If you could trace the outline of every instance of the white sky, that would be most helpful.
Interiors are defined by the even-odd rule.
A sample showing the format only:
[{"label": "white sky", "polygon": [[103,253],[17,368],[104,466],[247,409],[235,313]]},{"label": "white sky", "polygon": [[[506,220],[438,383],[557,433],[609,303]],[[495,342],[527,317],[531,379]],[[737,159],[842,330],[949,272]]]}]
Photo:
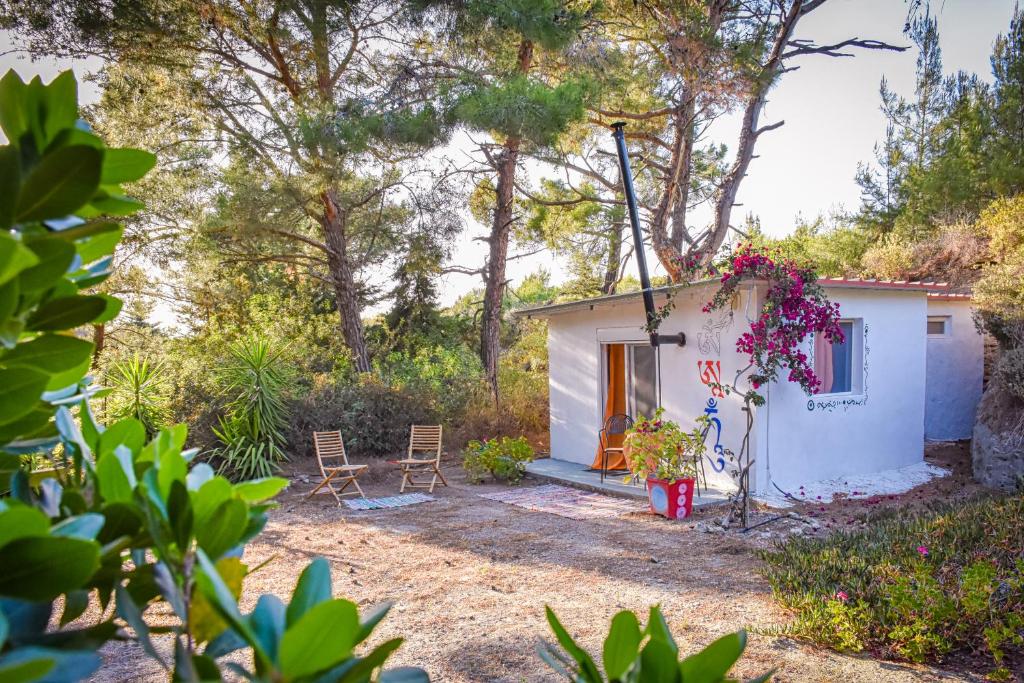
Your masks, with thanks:
[{"label": "white sky", "polygon": [[[741,185],[735,215],[740,219],[750,212],[759,216],[767,233],[781,236],[792,230],[797,214],[812,217],[836,208],[854,209],[860,201],[854,178],[857,162],[871,160],[873,145],[884,134],[884,120],[878,109],[878,84],[884,74],[895,91],[908,96],[912,91],[916,51],[911,49],[903,53],[859,51],[854,58],[805,57],[792,63],[802,68],[784,76],[771,95],[763,122],[786,121],[782,128],[765,134],[759,141],[749,173]],[[944,69],[948,74],[963,69],[991,80],[989,59],[994,38],[1007,30],[1016,0],[933,0],[932,12],[938,19]],[[880,39],[895,44],[910,44],[902,32],[908,7],[905,0],[832,0],[801,23],[797,36],[827,43],[853,37]],[[41,74],[46,81],[70,66],[82,77],[97,65],[50,60],[31,62],[22,54],[1,54],[0,74],[13,66],[24,77]],[[514,283],[541,266],[549,268],[556,283],[563,280],[559,263],[547,253],[509,263],[508,272]],[[484,233],[482,226],[472,226],[455,250],[453,261],[471,267],[482,263],[487,246],[470,238]],[[481,286],[478,278],[450,274],[442,282],[442,303],[449,304],[470,288]],[[738,114],[717,123],[712,135],[732,147],[739,121]],[[82,84],[82,102],[96,101],[97,92],[88,84]],[[5,52],[9,37],[0,32],[0,52]],[[607,148],[614,149],[609,135]],[[653,268],[658,262],[649,256]]]}]

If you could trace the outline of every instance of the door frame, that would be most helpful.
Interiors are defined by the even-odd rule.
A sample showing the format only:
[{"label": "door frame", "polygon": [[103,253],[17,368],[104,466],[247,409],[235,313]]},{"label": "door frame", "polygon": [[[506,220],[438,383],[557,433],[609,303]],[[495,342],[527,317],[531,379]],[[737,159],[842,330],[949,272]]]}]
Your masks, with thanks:
[{"label": "door frame", "polygon": [[[605,418],[604,414],[606,405],[608,381],[607,370],[607,353],[605,347],[614,344],[621,344],[625,346],[649,345],[651,340],[635,327],[622,327],[620,328],[600,328],[596,329],[597,335],[598,377],[596,419],[598,431],[604,427]],[[655,380],[655,390],[658,406],[661,404],[660,348],[655,346],[655,360],[657,369]],[[635,401],[629,395],[630,388],[627,388],[626,402],[628,406],[635,405]],[[632,362],[629,358],[630,354],[626,353],[626,368],[628,378],[628,369]]]}]

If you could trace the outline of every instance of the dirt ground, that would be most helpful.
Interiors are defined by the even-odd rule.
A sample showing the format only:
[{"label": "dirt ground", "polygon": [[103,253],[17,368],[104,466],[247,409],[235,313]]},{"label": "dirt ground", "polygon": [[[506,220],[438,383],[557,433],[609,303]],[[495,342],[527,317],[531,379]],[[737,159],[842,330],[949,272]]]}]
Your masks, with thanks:
[{"label": "dirt ground", "polygon": [[[976,493],[967,476],[965,446],[955,445],[930,449],[929,460],[953,468],[954,474],[897,497],[798,506],[799,519],[784,518],[746,534],[714,530],[723,508],[699,510],[689,522],[673,522],[645,514],[581,522],[545,513],[535,513],[477,496],[500,486],[468,484],[455,460],[445,466],[451,487],[436,490],[436,501],[397,509],[355,512],[338,506],[329,495],[304,500],[314,481],[312,462],[302,461],[292,468],[293,485],[280,498],[281,508],[273,512],[266,531],[245,550],[248,566],[270,563],[246,579],[244,607],[251,610],[256,596],[269,591],[287,599],[302,567],[315,555],[325,556],[332,565],[335,595],[350,598],[365,608],[389,600],[395,606],[375,634],[379,641],[400,635],[407,639],[390,664],[425,667],[434,681],[557,681],[534,652],[539,639],[550,637],[543,606],[552,605],[564,624],[592,652],[598,653],[612,614],[624,608],[645,614],[650,604],[660,603],[684,652],[702,646],[721,635],[740,628],[766,629],[786,623],[787,615],[772,602],[768,584],[758,576],[756,550],[792,533],[821,533],[858,524],[881,508]],[[981,680],[969,675],[839,654],[791,640],[753,633],[736,673],[747,678],[776,667],[776,681],[837,681],[852,682]],[[102,681],[161,680],[162,672],[133,645],[108,646]],[[397,494],[399,477],[382,463],[374,465],[365,487],[368,497]]]}]

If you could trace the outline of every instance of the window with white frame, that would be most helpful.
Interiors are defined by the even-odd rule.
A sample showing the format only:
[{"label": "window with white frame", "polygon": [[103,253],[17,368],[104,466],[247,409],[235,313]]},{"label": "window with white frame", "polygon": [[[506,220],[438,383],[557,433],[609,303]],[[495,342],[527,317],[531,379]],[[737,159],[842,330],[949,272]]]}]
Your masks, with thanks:
[{"label": "window with white frame", "polygon": [[928,316],[927,321],[927,333],[929,337],[944,337],[950,335],[951,320],[951,316]]}]

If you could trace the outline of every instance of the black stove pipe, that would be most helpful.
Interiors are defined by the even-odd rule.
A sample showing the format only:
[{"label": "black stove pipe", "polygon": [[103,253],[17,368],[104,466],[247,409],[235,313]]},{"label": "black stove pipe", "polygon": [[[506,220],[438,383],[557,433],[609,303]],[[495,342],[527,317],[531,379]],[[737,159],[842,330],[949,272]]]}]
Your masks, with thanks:
[{"label": "black stove pipe", "polygon": [[[616,122],[611,125],[616,143],[625,197],[632,229],[634,248],[638,266],[647,323],[649,329],[657,317],[652,289],[648,271],[636,200],[632,174],[623,130],[626,124],[622,122]],[[663,341],[686,345],[684,332],[677,335],[660,335],[656,333],[650,333],[650,344],[656,347]]]}]

